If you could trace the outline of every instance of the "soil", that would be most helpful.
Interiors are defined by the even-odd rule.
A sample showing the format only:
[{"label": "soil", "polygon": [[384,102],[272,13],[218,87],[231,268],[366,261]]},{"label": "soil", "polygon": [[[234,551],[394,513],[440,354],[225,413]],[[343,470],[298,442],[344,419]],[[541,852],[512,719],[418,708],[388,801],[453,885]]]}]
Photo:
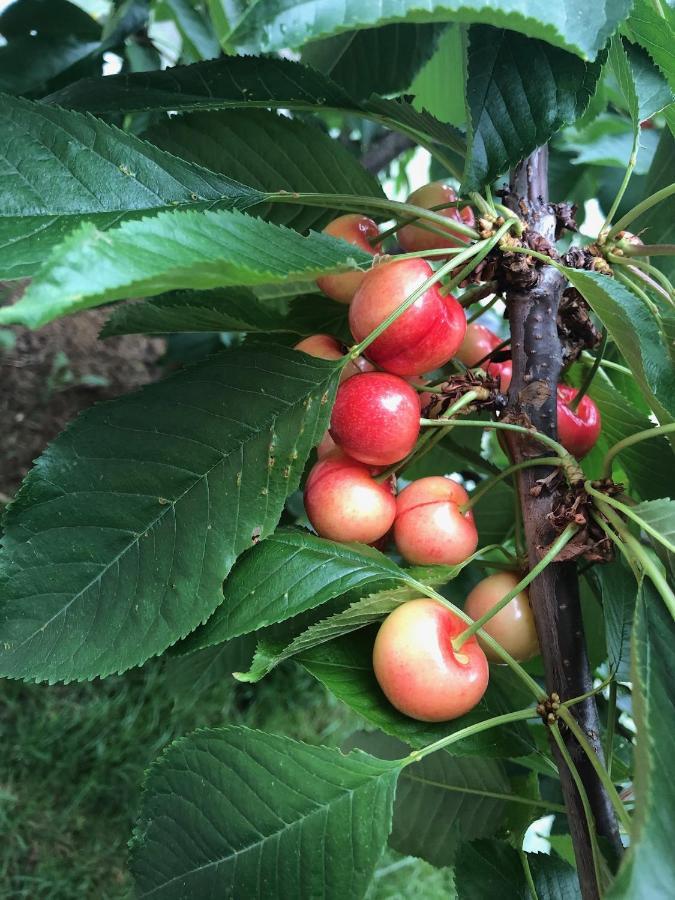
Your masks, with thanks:
[{"label": "soil", "polygon": [[[79,413],[96,402],[126,393],[161,376],[162,370],[158,362],[166,347],[162,339],[133,335],[98,341],[98,334],[108,315],[107,310],[97,309],[80,313],[52,323],[36,332],[20,327],[0,330],[0,507],[12,497],[33,461],[67,424]],[[5,294],[6,299],[15,300],[18,292],[15,287],[10,297]]]}]

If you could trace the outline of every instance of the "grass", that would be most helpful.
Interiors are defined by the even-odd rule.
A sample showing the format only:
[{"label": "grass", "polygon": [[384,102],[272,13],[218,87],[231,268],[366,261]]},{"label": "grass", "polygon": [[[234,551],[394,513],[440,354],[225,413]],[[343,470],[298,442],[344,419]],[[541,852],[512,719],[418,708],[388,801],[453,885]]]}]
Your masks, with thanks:
[{"label": "grass", "polygon": [[[170,740],[201,725],[243,724],[315,743],[339,745],[360,723],[297,666],[281,667],[259,685],[238,685],[230,679],[217,677],[207,686],[197,682],[190,664],[153,660],[142,669],[102,681],[62,686],[30,685],[0,680],[0,881],[1,900],[126,900],[133,892],[127,865],[127,845],[136,813],[144,770]],[[431,900],[453,896],[449,873],[435,870],[420,861],[386,852],[369,893],[370,900]]]}]

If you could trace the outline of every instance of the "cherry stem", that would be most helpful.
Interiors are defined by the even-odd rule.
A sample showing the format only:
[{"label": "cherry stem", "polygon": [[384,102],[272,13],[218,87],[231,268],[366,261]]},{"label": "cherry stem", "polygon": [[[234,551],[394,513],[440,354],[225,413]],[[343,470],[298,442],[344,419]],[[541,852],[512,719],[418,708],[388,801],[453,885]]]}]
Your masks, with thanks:
[{"label": "cherry stem", "polygon": [[616,245],[623,252],[625,256],[634,257],[646,256],[647,257],[664,255],[669,256],[675,255],[675,244],[632,244],[627,241],[618,241]]},{"label": "cherry stem", "polygon": [[570,410],[575,413],[581,401],[588,391],[601,364],[606,349],[608,338],[607,328],[603,328],[602,339],[592,366],[586,374],[578,391],[570,404]]},{"label": "cherry stem", "polygon": [[627,188],[636,164],[639,147],[639,140],[640,130],[639,125],[636,121],[634,124],[634,134],[630,157],[621,183],[600,231],[600,235],[608,228],[619,207],[621,201]]},{"label": "cherry stem", "polygon": [[547,552],[535,566],[499,601],[481,617],[473,622],[469,627],[452,640],[453,649],[458,652],[467,640],[474,636],[483,626],[506,606],[534,580],[550,563],[554,562],[560,552],[574,536],[579,529],[576,524],[570,523],[553,543]]},{"label": "cherry stem", "polygon": [[631,821],[610,777],[598,756],[590,745],[586,736],[573,715],[564,705],[559,708],[559,715],[573,734],[586,755],[603,785],[620,821],[626,832],[630,835],[631,829]]},{"label": "cherry stem", "polygon": [[634,207],[622,217],[619,220],[609,231],[603,240],[608,241],[621,231],[625,229],[629,224],[653,206],[671,196],[675,193],[675,182],[667,186],[651,195]]},{"label": "cherry stem", "polygon": [[[501,298],[499,294],[496,293],[489,302],[483,306],[479,307],[467,320],[467,325],[471,324],[479,318],[496,304],[496,302]],[[468,305],[464,303],[465,295],[462,295],[461,301],[463,306]],[[475,302],[471,299],[471,303]]]},{"label": "cherry stem", "polygon": [[[541,697],[542,689],[538,684],[512,656],[495,640],[485,631],[479,630],[478,635],[489,648],[513,671],[539,702]],[[410,579],[409,584],[426,596],[435,600],[455,614],[458,618],[469,626],[473,625],[473,620],[461,609],[452,603],[432,588],[423,583]]]},{"label": "cherry stem", "polygon": [[502,341],[491,350],[483,357],[476,362],[471,368],[477,368],[482,366],[482,364],[491,359],[493,355],[511,345],[511,338],[509,337]]},{"label": "cherry stem", "polygon": [[[385,239],[393,235],[406,225],[418,222],[419,217],[415,216],[402,219],[388,229],[378,235],[368,239],[368,241],[371,245],[375,245]],[[466,203],[458,199],[454,201],[435,205],[427,208],[434,212],[449,208],[456,208],[460,206],[466,206]],[[440,229],[435,232],[447,238],[449,236],[447,232]]]},{"label": "cherry stem", "polygon": [[611,779],[614,745],[614,738],[616,722],[617,688],[616,680],[612,680],[609,686],[609,692],[607,714],[607,720],[605,746],[605,756],[606,766],[608,774]]},{"label": "cherry stem", "polygon": [[585,490],[591,496],[609,505],[621,513],[634,521],[639,527],[664,546],[670,553],[675,553],[675,545],[650,524],[633,511],[631,507],[624,503],[606,494],[594,489],[591,482],[587,481],[585,484]]},{"label": "cherry stem", "polygon": [[[498,281],[489,281],[480,284],[476,284],[466,288],[459,299],[459,301],[464,308],[468,307],[491,294],[496,292],[498,288]],[[491,303],[499,299],[499,294],[497,294]],[[482,308],[487,310],[487,306]]]},{"label": "cherry stem", "polygon": [[593,864],[598,896],[602,896],[600,868],[600,854],[597,841],[596,826],[585,787],[574,762],[561,735],[557,722],[550,727],[551,733],[576,786],[584,811],[591,849]]},{"label": "cherry stem", "polygon": [[642,441],[656,437],[674,433],[675,431],[675,423],[668,423],[670,424],[657,426],[638,432],[623,439],[612,446],[605,455],[603,462],[603,472],[602,477],[607,478],[611,477],[613,459],[625,449]]},{"label": "cherry stem", "polygon": [[[517,433],[527,435],[554,450],[566,466],[580,470],[575,460],[561,444],[533,428],[528,428],[514,424],[497,421],[488,422],[477,420],[460,419],[453,423],[454,427],[460,426],[465,427],[477,427],[485,429],[492,429],[516,432]],[[446,423],[441,420],[421,418],[419,423],[424,427],[444,426]]]},{"label": "cherry stem", "polygon": [[624,271],[614,270],[613,274],[616,280],[620,282],[639,297],[647,306],[654,317],[658,320],[660,316],[658,308],[656,305],[641,287]]},{"label": "cherry stem", "polygon": [[512,723],[538,717],[537,708],[530,708],[508,713],[493,717],[466,727],[442,738],[423,748],[411,752],[402,762],[406,765],[419,761],[430,754],[474,735],[493,728]]},{"label": "cherry stem", "polygon": [[[607,259],[611,264],[629,268],[635,277],[639,277],[644,285],[651,288],[658,296],[662,297],[672,305],[675,291],[672,284],[664,274],[653,265],[637,259],[628,259],[609,253]],[[642,274],[640,275],[634,270],[639,269]]]},{"label": "cherry stem", "polygon": [[485,479],[470,497],[468,501],[459,506],[461,512],[465,513],[478,503],[480,499],[501,481],[520,470],[537,466],[561,466],[561,461],[559,457],[538,457],[534,459],[529,459],[509,466],[498,474]]},{"label": "cherry stem", "polygon": [[[632,371],[627,367],[613,361],[607,360],[603,358],[600,363],[601,367],[617,371],[627,376],[634,378]],[[579,361],[586,366],[590,366],[594,365],[595,358],[584,352]]]},{"label": "cherry stem", "polygon": [[[478,249],[470,263],[444,286],[443,292],[447,294],[456,288],[477,266],[501,240],[504,235],[516,224],[517,220],[512,218],[504,223],[495,233],[493,236],[485,240],[474,245]],[[460,259],[458,256],[456,262],[458,265]]]}]

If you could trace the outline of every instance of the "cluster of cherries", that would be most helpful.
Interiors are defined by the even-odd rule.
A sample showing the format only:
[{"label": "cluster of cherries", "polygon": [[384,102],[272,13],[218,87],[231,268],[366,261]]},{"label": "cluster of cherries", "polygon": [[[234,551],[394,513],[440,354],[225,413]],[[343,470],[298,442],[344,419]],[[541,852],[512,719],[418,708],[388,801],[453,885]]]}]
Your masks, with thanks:
[{"label": "cluster of cherries", "polygon": [[[502,393],[509,389],[511,361],[491,362],[490,356],[502,340],[483,325],[467,324],[464,310],[456,298],[432,284],[368,346],[367,355],[350,361],[343,370],[328,431],[317,448],[318,460],[307,477],[304,496],[306,515],[319,536],[338,542],[356,541],[382,547],[392,535],[400,555],[409,563],[455,565],[465,561],[478,547],[478,534],[465,489],[444,475],[416,479],[397,494],[395,477],[387,472],[413,452],[419,436],[421,411],[429,397],[415,388],[427,383],[419,377],[441,367],[455,357],[469,367],[480,365],[499,380]],[[423,721],[443,721],[462,715],[478,703],[489,683],[488,659],[501,661],[473,636],[454,649],[453,642],[467,627],[452,611],[435,601],[422,598],[405,603],[389,615],[378,632],[373,657],[375,676],[388,699],[401,712]],[[433,274],[430,264],[421,258],[392,259],[376,263],[368,272],[353,272],[322,277],[317,284],[331,298],[349,305],[349,324],[354,339],[361,342]],[[515,658],[523,661],[538,653],[536,631],[526,592],[522,592],[486,623],[484,630]],[[559,441],[574,455],[583,456],[597,441],[601,419],[594,403],[585,395],[574,412],[569,405],[577,394],[576,389],[560,385],[558,396]],[[374,255],[379,252],[378,226],[364,215],[344,215],[331,222],[325,231]],[[518,575],[508,572],[486,578],[468,595],[464,611],[476,620],[518,584]],[[398,231],[398,242],[407,252],[458,246],[464,239],[449,231],[446,237],[409,223]],[[322,359],[340,359],[347,350],[331,335],[316,334],[300,342],[295,348]],[[411,194],[409,202],[428,209],[457,201],[452,187],[437,181]],[[475,219],[471,208],[454,205],[440,210],[443,216],[472,225]]]}]

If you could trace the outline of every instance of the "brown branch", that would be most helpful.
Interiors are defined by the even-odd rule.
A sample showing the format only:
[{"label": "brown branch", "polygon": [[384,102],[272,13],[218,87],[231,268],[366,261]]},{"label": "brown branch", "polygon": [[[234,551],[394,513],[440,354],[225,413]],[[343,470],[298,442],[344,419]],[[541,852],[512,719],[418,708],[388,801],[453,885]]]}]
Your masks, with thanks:
[{"label": "brown branch", "polygon": [[[511,336],[513,370],[506,415],[519,418],[525,414],[537,429],[555,438],[557,433],[556,390],[562,365],[562,350],[557,328],[557,310],[566,282],[560,273],[550,266],[539,269],[534,285],[515,284],[507,294]],[[593,687],[585,645],[575,563],[552,563],[529,587],[544,664],[547,691],[557,693],[563,700],[584,694]],[[548,203],[547,149],[541,148],[514,170],[506,203],[546,240],[554,241],[556,220],[554,210]],[[555,536],[548,517],[555,499],[549,490],[533,491],[536,481],[552,474],[549,467],[522,469],[517,479],[530,567],[536,564]],[[552,751],[558,767],[576,859],[583,900],[599,898],[585,814],[576,786],[555,743],[551,741]],[[615,815],[604,790],[584,752],[568,730],[562,729],[565,742],[588,794],[598,833],[607,839],[617,859],[621,854],[621,844]],[[602,758],[599,718],[594,697],[572,707],[575,716],[597,754]],[[515,463],[532,456],[532,446],[512,436],[507,441]]]},{"label": "brown branch", "polygon": [[389,132],[371,145],[361,158],[361,162],[365,169],[374,174],[384,169],[403,152],[415,146],[415,142],[405,135],[395,132]]}]

